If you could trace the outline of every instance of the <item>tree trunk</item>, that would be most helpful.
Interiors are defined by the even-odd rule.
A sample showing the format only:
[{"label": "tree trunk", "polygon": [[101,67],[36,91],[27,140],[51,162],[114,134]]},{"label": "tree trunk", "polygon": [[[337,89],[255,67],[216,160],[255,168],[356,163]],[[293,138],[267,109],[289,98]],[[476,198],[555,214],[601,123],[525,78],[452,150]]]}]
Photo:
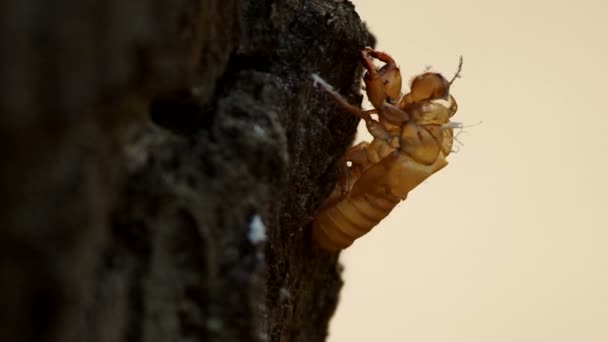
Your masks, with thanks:
[{"label": "tree trunk", "polygon": [[222,0],[59,1],[9,0],[0,3],[0,114],[0,189],[0,341],[132,341],[324,341],[341,284],[338,254],[319,251],[310,241],[309,225],[317,208],[335,183],[335,162],[352,141],[358,121],[340,108],[311,81],[310,73],[318,73],[354,103],[359,101],[359,51],[371,42],[351,3],[345,1],[301,0]]}]

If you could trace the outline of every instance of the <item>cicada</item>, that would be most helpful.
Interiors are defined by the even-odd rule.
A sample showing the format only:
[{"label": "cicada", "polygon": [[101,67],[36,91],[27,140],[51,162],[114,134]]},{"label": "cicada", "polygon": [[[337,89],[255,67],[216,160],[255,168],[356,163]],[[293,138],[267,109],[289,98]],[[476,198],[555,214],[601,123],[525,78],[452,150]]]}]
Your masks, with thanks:
[{"label": "cicada", "polygon": [[[447,165],[446,158],[452,150],[454,125],[449,121],[458,109],[456,101],[450,94],[450,85],[459,76],[462,66],[462,57],[456,74],[450,82],[439,73],[426,72],[414,78],[410,86],[410,92],[401,97],[402,80],[400,71],[392,57],[385,53],[368,48],[361,52],[363,66],[366,70],[364,78],[368,98],[374,108],[369,110],[363,110],[350,104],[318,76],[313,76],[345,109],[364,120],[367,128],[373,137],[372,142],[363,142],[350,148],[340,160],[339,179],[334,190],[322,206],[312,225],[313,239],[321,248],[332,251],[343,249],[351,245],[355,240],[368,232],[390,213],[399,202],[406,199],[408,193],[429,177]],[[379,70],[373,64],[374,58],[385,64]]]}]

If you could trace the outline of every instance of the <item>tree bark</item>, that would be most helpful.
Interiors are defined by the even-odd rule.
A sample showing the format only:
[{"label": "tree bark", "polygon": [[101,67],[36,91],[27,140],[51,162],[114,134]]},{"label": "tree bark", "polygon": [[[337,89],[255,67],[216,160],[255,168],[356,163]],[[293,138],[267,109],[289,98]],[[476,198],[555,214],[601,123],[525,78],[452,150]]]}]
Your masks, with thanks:
[{"label": "tree bark", "polygon": [[320,251],[311,243],[309,225],[317,208],[335,184],[335,161],[352,142],[358,121],[335,104],[325,93],[314,86],[310,74],[317,73],[355,104],[359,101],[359,51],[371,41],[351,2],[314,0],[217,0],[61,1],[8,0],[0,3],[0,75],[0,152],[3,160],[0,170],[0,341],[324,341],[341,284],[338,254]]}]

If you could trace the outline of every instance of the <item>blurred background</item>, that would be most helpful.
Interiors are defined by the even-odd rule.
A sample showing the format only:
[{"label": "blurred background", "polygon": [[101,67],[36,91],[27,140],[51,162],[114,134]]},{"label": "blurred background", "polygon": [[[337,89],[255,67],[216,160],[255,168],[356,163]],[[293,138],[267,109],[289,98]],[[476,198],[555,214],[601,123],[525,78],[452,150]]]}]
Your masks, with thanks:
[{"label": "blurred background", "polygon": [[429,67],[450,77],[455,73],[460,54],[464,56],[463,78],[457,80],[451,91],[461,106],[454,119],[468,125],[484,122],[465,129],[458,139],[464,144],[450,159],[450,165],[413,191],[382,224],[343,253],[345,284],[338,310],[331,325],[329,342],[362,341],[470,342],[481,341],[608,341],[608,183],[607,142],[608,114],[605,103],[608,78],[608,4],[601,1],[422,1],[356,0],[357,11],[378,39],[377,48],[394,56],[407,80]]}]

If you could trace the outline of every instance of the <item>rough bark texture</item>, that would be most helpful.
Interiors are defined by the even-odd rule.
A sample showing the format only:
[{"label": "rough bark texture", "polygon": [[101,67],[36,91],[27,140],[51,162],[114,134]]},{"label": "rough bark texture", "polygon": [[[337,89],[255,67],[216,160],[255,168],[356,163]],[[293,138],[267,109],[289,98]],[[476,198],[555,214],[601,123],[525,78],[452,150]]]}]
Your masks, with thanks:
[{"label": "rough bark texture", "polygon": [[[315,210],[334,184],[334,162],[352,141],[357,122],[312,84],[310,73],[318,73],[353,102],[360,101],[358,52],[368,43],[368,35],[350,2],[313,0],[220,0],[58,1],[9,0],[0,3],[0,152],[3,160],[0,170],[0,341],[323,341],[341,284],[337,254],[322,252],[311,245],[309,225]],[[260,219],[265,223],[267,240],[256,239],[251,223]]]}]

